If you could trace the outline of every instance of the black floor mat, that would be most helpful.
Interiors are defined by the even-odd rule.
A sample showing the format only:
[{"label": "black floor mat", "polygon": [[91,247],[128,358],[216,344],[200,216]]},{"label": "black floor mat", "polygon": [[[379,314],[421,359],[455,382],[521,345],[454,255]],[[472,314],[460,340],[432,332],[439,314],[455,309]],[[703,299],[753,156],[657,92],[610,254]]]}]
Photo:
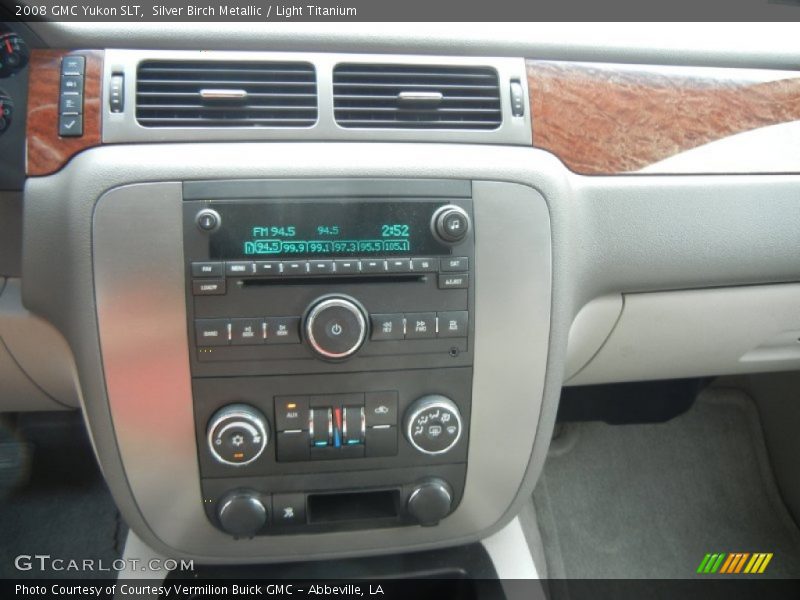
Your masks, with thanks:
[{"label": "black floor mat", "polygon": [[[97,466],[80,414],[76,413],[43,413],[20,416],[16,437],[28,443],[30,451],[26,484],[10,490],[0,490],[0,578],[86,578],[91,577],[106,578],[114,573],[98,570],[100,562],[109,569],[115,559],[119,558],[127,531]],[[51,559],[64,559],[41,571],[39,560],[16,559],[20,556],[49,555]],[[80,566],[84,560],[94,560],[95,569],[88,571],[72,569],[69,560],[77,560]],[[28,570],[18,570],[14,562],[33,566]],[[7,441],[10,435],[7,429],[3,432]]]}]

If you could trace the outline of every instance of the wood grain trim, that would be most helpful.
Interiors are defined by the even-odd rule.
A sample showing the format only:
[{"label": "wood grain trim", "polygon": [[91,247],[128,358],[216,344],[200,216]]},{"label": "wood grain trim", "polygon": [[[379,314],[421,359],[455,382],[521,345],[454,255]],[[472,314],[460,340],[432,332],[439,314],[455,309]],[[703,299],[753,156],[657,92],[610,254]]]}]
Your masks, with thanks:
[{"label": "wood grain trim", "polygon": [[741,132],[800,119],[800,73],[703,68],[656,67],[552,62],[527,60],[527,67],[534,146],[554,153],[574,172],[582,174],[617,174],[635,171],[682,152]]},{"label": "wood grain trim", "polygon": [[[50,174],[62,168],[71,157],[83,150],[101,144],[101,111],[103,51],[32,50],[29,66],[29,80],[26,143],[26,171],[28,176],[38,176]],[[84,106],[83,121],[84,133],[82,137],[63,138],[58,135],[58,124],[61,59],[70,54],[86,56],[86,69],[84,85]]]}]

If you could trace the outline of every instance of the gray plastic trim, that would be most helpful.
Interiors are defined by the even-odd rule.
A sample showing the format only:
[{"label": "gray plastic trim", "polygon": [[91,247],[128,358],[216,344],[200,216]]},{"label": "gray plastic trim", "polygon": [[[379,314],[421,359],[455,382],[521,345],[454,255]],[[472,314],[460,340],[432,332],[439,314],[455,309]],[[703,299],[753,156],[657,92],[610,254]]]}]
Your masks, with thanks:
[{"label": "gray plastic trim", "polygon": [[[524,394],[529,403],[524,415],[515,415],[508,422],[522,424],[524,431],[504,433],[483,460],[504,460],[507,447],[523,449],[533,440],[533,450],[526,469],[519,462],[493,469],[491,478],[481,483],[487,489],[497,488],[495,474],[525,471],[510,505],[491,503],[491,497],[471,513],[472,533],[438,537],[444,530],[437,528],[414,541],[405,537],[378,536],[383,546],[374,553],[475,541],[498,530],[516,514],[528,499],[546,457],[562,383],[568,331],[577,311],[592,299],[610,293],[800,281],[800,176],[627,176],[618,178],[582,177],[569,173],[553,155],[532,148],[443,144],[186,144],[107,146],[80,153],[64,169],[49,177],[33,178],[26,183],[23,300],[30,309],[50,320],[66,337],[75,352],[84,396],[84,408],[105,476],[126,520],[148,544],[167,555],[171,552],[143,520],[128,477],[148,477],[148,467],[124,471],[105,391],[94,291],[91,235],[95,201],[111,188],[149,181],[175,181],[152,189],[127,224],[135,254],[146,248],[146,241],[174,244],[147,267],[128,275],[139,283],[143,299],[158,298],[165,280],[168,289],[182,274],[175,274],[177,242],[169,238],[179,219],[180,180],[275,177],[457,178],[514,182],[537,189],[546,200],[552,234],[552,304],[542,299],[548,293],[547,278],[527,257],[543,244],[534,235],[517,231],[510,238],[504,225],[535,202],[526,187],[475,183],[476,198],[489,193],[497,200],[476,205],[478,293],[487,296],[492,311],[478,307],[480,339],[476,349],[476,397],[488,398],[473,418],[489,417],[502,400]],[[177,507],[185,506],[179,498],[197,499],[197,490],[183,490],[178,497],[163,496],[159,510],[173,516],[172,533],[192,535]],[[530,319],[545,319],[550,306],[550,330],[543,326],[523,336]],[[543,395],[527,378],[539,373],[546,361]],[[186,336],[185,324],[165,319],[166,326]],[[504,266],[494,276],[489,269],[496,260]],[[139,322],[133,319],[121,335],[126,336]],[[147,352],[152,352],[157,336],[148,341]],[[152,435],[139,446],[147,451]],[[129,399],[131,410],[143,400]]]},{"label": "gray plastic trim", "polygon": [[[103,142],[108,143],[134,142],[283,140],[418,141],[531,145],[531,123],[527,85],[523,85],[525,112],[523,116],[512,116],[510,90],[511,81],[527,82],[525,62],[522,58],[476,58],[441,56],[246,52],[126,50],[111,50],[105,52],[102,120]],[[313,64],[316,72],[318,99],[318,120],[312,127],[157,127],[143,127],[136,121],[136,76],[139,63],[150,59],[181,60],[299,61]],[[349,63],[450,65],[486,66],[498,71],[503,123],[495,130],[423,129],[344,128],[335,123],[333,105],[333,71],[336,64]],[[112,74],[122,74],[125,78],[124,112],[110,112],[110,83]]]}]

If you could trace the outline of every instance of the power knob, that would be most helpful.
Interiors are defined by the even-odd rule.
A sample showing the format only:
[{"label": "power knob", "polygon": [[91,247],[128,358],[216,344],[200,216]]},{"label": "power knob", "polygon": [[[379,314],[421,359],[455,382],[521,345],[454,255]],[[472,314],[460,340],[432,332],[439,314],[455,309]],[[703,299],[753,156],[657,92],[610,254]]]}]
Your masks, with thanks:
[{"label": "power knob", "polygon": [[454,245],[463,241],[467,236],[471,227],[470,217],[465,210],[458,206],[450,204],[441,207],[434,212],[431,223],[431,229],[434,235],[442,242],[449,245]]},{"label": "power knob", "polygon": [[219,523],[223,530],[237,537],[252,537],[265,526],[268,519],[267,509],[257,493],[249,490],[234,490],[223,497],[218,504],[217,516]]},{"label": "power knob", "polygon": [[338,360],[346,359],[356,353],[365,341],[368,331],[368,322],[365,309],[353,298],[341,295],[331,295],[319,298],[311,305],[306,314],[304,322],[304,332],[307,343],[316,354],[325,359]]},{"label": "power knob", "polygon": [[445,481],[435,478],[418,484],[411,493],[407,502],[408,513],[422,525],[427,526],[434,525],[451,512],[453,498],[451,488]]},{"label": "power knob", "polygon": [[459,410],[455,403],[447,397],[436,394],[431,394],[418,399],[407,411],[405,421],[405,433],[410,444],[421,453],[432,455],[439,455],[447,453],[458,443],[462,433],[462,422]]},{"label": "power knob", "polygon": [[209,449],[213,457],[220,463],[230,466],[242,466],[252,463],[262,454],[268,443],[269,427],[266,417],[258,410],[246,404],[232,404],[221,409],[211,417],[207,430],[207,440]]}]

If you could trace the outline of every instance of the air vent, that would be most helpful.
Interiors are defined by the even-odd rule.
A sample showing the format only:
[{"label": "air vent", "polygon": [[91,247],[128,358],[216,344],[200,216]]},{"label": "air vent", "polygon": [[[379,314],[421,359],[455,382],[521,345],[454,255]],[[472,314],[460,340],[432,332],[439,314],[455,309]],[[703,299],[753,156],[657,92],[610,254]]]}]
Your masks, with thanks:
[{"label": "air vent", "polygon": [[144,127],[271,127],[284,128],[313,126],[317,119],[317,88],[314,68],[311,64],[288,62],[214,61],[174,61],[153,60],[140,63],[137,74],[136,119]]},{"label": "air vent", "polygon": [[434,129],[489,130],[498,128],[502,122],[502,115],[497,71],[491,68],[473,67],[415,65],[339,64],[334,71],[334,106],[336,123],[347,128]]}]

